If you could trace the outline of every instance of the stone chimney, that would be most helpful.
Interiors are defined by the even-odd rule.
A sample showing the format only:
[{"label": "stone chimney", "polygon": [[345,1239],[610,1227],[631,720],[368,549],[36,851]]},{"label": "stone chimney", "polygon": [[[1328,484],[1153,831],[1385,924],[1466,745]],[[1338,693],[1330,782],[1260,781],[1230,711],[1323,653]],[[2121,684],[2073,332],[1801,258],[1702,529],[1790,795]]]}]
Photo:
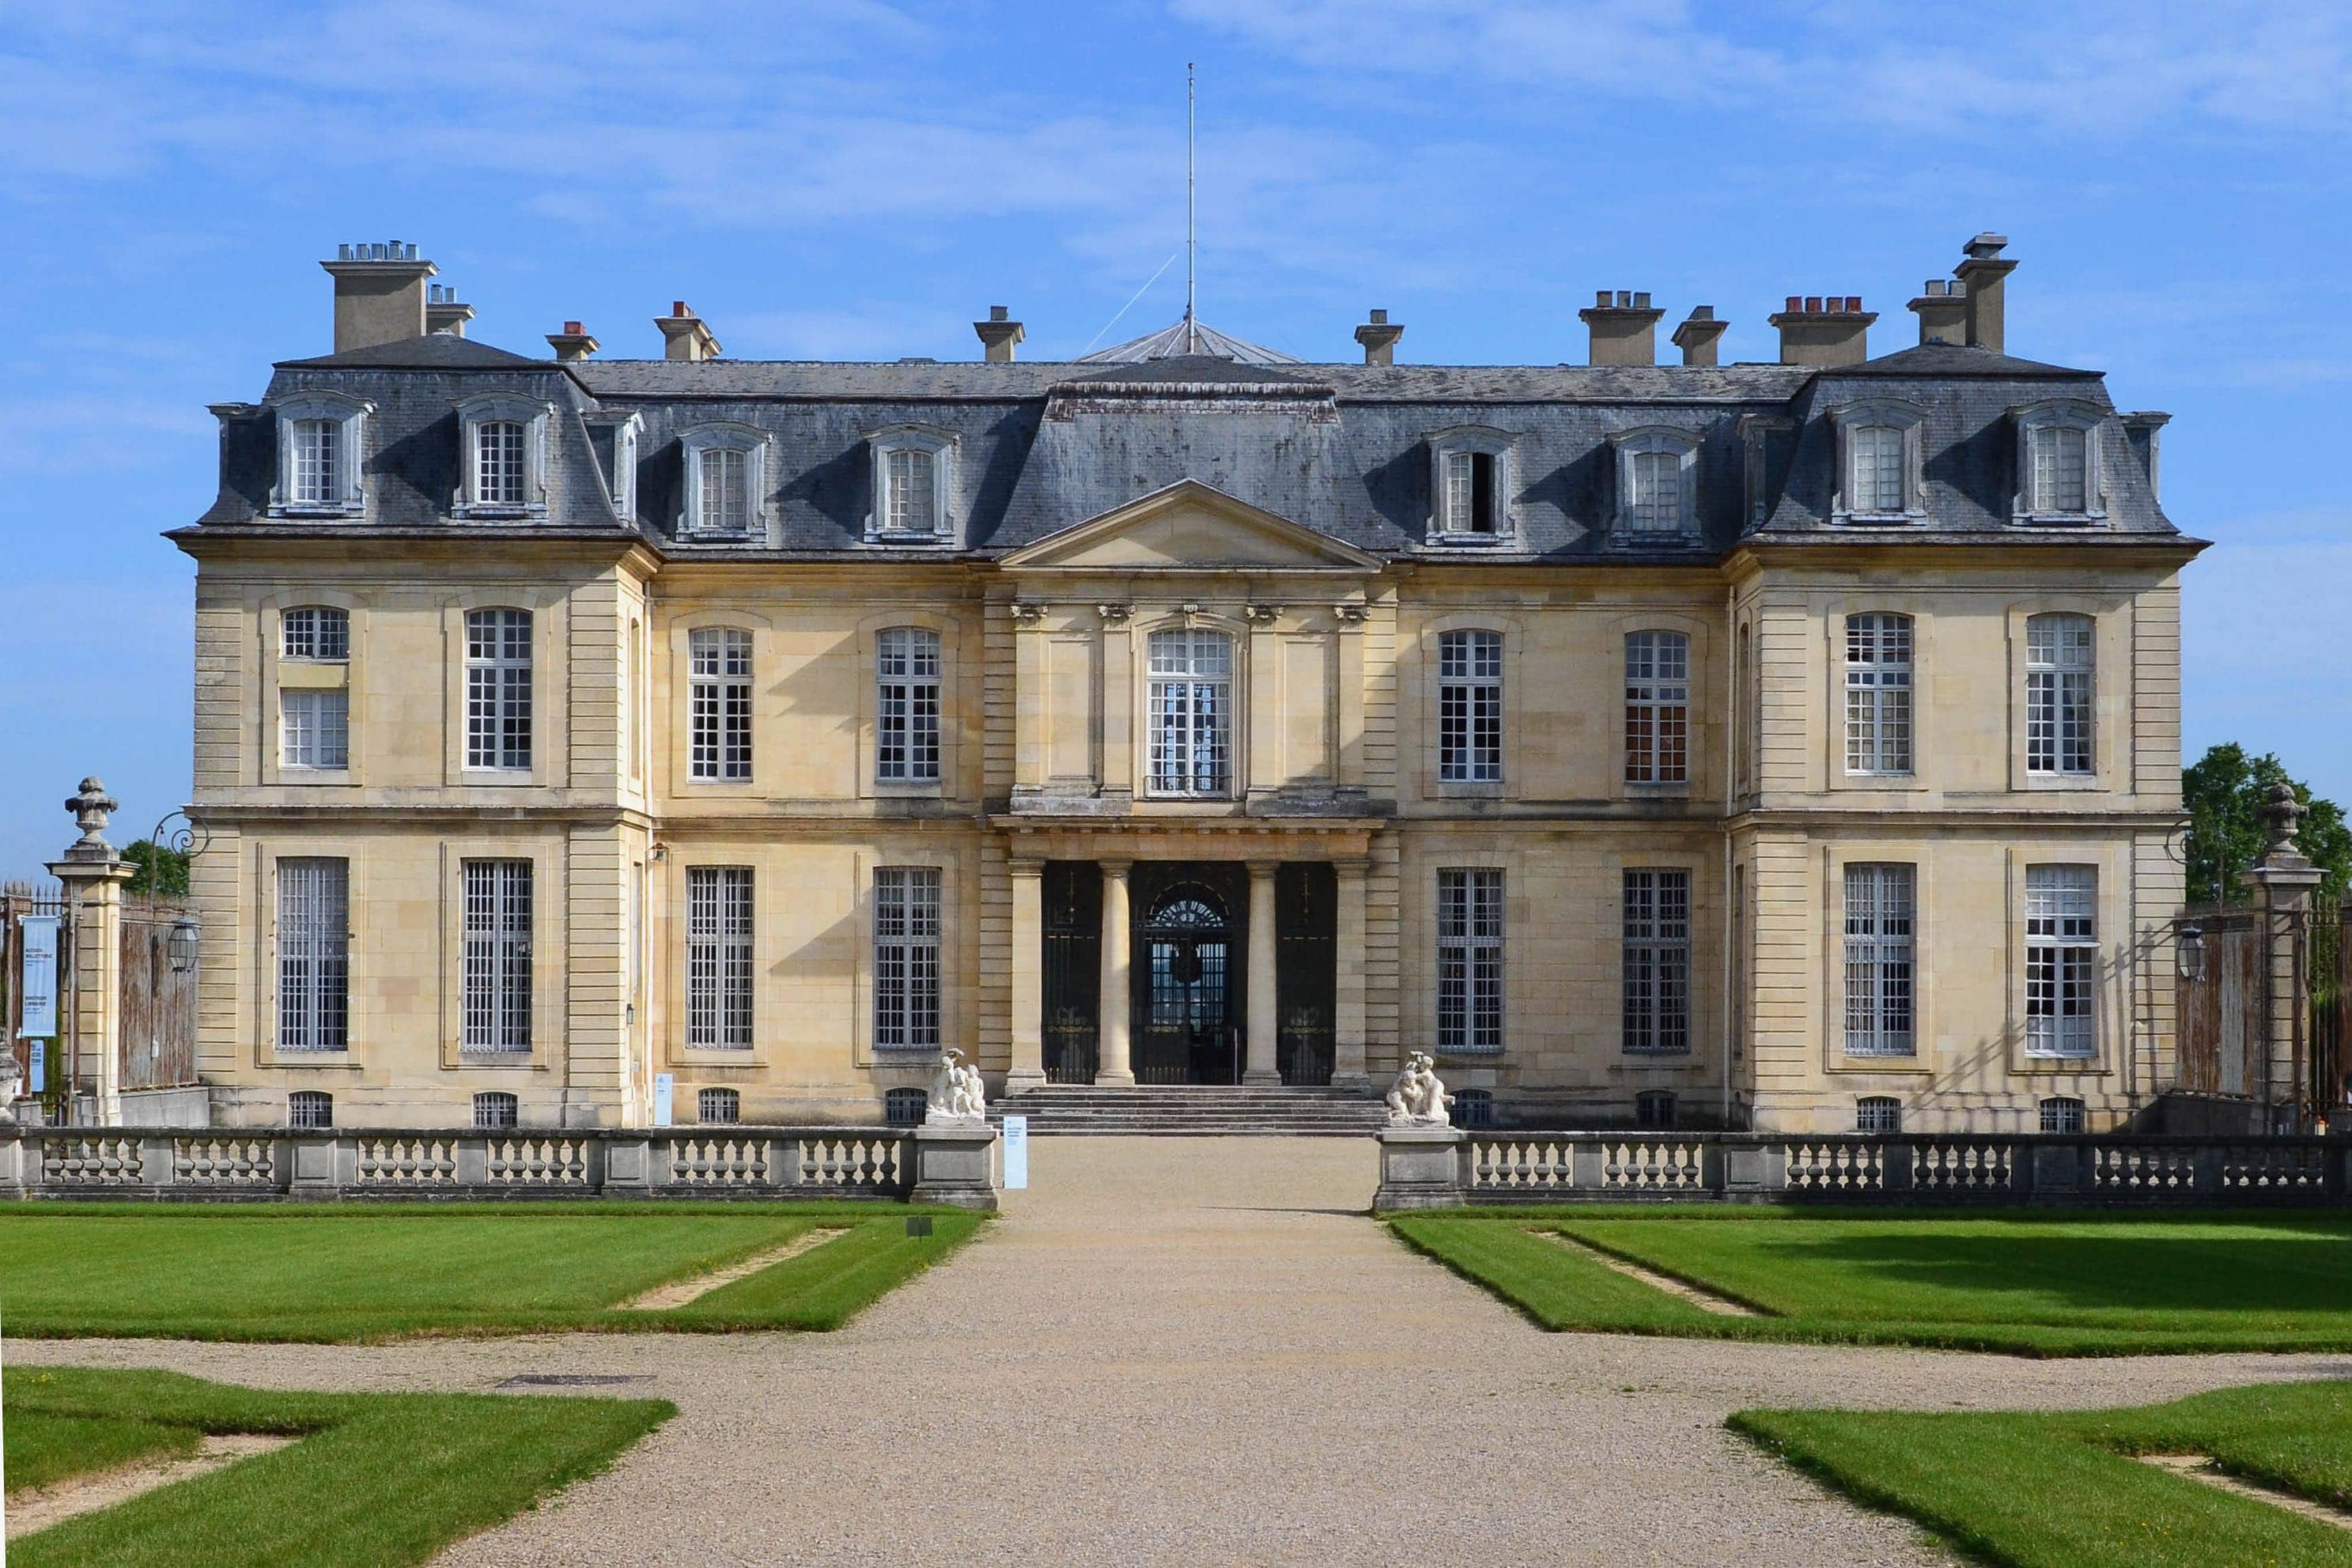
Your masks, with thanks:
[{"label": "stone chimney", "polygon": [[697,362],[715,358],[720,353],[720,345],[703,321],[681,299],[674,301],[671,315],[654,319],[666,340],[665,358],[669,361]]},{"label": "stone chimney", "polygon": [[434,263],[418,258],[416,245],[395,240],[338,245],[338,257],[320,264],[334,278],[334,352],[425,336],[428,329],[427,280],[437,274]]},{"label": "stone chimney", "polygon": [[1353,338],[1362,346],[1364,365],[1393,365],[1394,346],[1404,331],[1403,325],[1391,323],[1385,308],[1370,309],[1368,321],[1355,328]]},{"label": "stone chimney", "polygon": [[1938,343],[1958,346],[1966,343],[1967,288],[1959,282],[1931,278],[1925,281],[1922,294],[1908,302],[1908,308],[1918,317],[1919,344]]},{"label": "stone chimney", "polygon": [[1597,289],[1595,306],[1580,309],[1579,316],[1590,328],[1590,365],[1651,365],[1654,363],[1654,327],[1664,312],[1652,307],[1650,293],[1621,290],[1614,293]]},{"label": "stone chimney", "polygon": [[584,360],[595,352],[600,346],[597,340],[584,331],[583,323],[577,320],[567,320],[561,332],[545,336],[560,362],[574,362]]},{"label": "stone chimney", "polygon": [[1689,316],[1675,330],[1671,340],[1681,350],[1685,367],[1713,367],[1718,365],[1718,340],[1727,327],[1727,321],[1717,319],[1712,305],[1700,305],[1693,308]]},{"label": "stone chimney", "polygon": [[985,362],[1007,363],[1014,361],[1016,347],[1026,339],[1024,323],[1009,319],[1009,307],[996,305],[990,307],[987,320],[973,322],[973,329],[983,346]]},{"label": "stone chimney", "polygon": [[2005,352],[2004,304],[2005,279],[2017,262],[2000,258],[2009,240],[2003,235],[1985,231],[1966,243],[1964,260],[1954,268],[1957,291],[1965,291],[1965,329],[1967,343],[2000,353]]},{"label": "stone chimney", "polygon": [[461,338],[465,336],[465,325],[478,315],[473,307],[457,299],[454,287],[437,284],[427,284],[426,318],[428,333],[448,333]]},{"label": "stone chimney", "polygon": [[1876,313],[1864,311],[1861,297],[1841,296],[1807,297],[1787,296],[1783,311],[1770,316],[1768,322],[1779,330],[1780,339],[1780,363],[1827,368],[1860,363],[1867,359],[1866,332]]}]

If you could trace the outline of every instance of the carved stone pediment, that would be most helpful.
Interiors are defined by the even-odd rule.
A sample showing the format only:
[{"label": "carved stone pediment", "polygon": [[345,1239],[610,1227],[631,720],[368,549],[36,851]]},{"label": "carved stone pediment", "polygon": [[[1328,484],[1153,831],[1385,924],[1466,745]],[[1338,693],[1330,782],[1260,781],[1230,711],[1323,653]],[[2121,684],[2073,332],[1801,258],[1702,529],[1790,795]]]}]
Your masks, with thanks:
[{"label": "carved stone pediment", "polygon": [[1380,570],[1380,559],[1318,530],[1264,510],[1199,482],[1187,480],[1073,526],[1008,555],[1001,565],[1011,571],[1228,571],[1235,570],[1361,574]]}]

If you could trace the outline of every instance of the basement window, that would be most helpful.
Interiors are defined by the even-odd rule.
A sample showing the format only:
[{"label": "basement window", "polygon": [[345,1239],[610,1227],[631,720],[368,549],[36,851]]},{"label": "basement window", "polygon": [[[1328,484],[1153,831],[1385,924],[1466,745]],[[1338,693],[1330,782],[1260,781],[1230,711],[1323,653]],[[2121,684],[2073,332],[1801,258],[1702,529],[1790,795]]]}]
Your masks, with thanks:
[{"label": "basement window", "polygon": [[498,1130],[515,1128],[519,1123],[519,1101],[516,1093],[501,1092],[483,1092],[473,1095],[474,1126],[478,1129]]},{"label": "basement window", "polygon": [[740,1092],[732,1088],[719,1087],[699,1089],[698,1095],[698,1119],[701,1124],[731,1124],[740,1121]]},{"label": "basement window", "polygon": [[297,1091],[289,1095],[288,1125],[296,1130],[318,1130],[332,1128],[333,1124],[331,1093],[320,1091]]},{"label": "basement window", "polygon": [[2085,1131],[2085,1103],[2079,1098],[2057,1096],[2042,1099],[2039,1103],[2039,1131],[2044,1134],[2080,1134]]},{"label": "basement window", "polygon": [[1900,1133],[1903,1127],[1900,1101],[1893,1096],[1874,1095],[1861,1097],[1856,1103],[1856,1132],[1865,1134],[1891,1134]]},{"label": "basement window", "polygon": [[918,1086],[889,1089],[884,1095],[885,1124],[894,1126],[915,1126],[922,1124],[928,1106],[927,1092]]},{"label": "basement window", "polygon": [[1463,1089],[1454,1094],[1453,1119],[1455,1125],[1467,1129],[1486,1129],[1495,1126],[1495,1104],[1491,1092],[1479,1089]]},{"label": "basement window", "polygon": [[1635,1124],[1638,1128],[1648,1130],[1670,1130],[1676,1124],[1676,1095],[1673,1091],[1654,1090],[1638,1092],[1634,1099]]}]

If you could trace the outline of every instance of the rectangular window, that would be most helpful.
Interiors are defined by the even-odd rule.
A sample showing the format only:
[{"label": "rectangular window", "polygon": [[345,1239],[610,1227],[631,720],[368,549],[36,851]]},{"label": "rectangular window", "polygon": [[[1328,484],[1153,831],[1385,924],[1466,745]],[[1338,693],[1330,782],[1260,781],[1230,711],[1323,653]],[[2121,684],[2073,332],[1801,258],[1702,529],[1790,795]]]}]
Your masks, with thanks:
[{"label": "rectangular window", "polygon": [[1629,634],[1625,641],[1625,780],[1635,784],[1680,784],[1687,782],[1689,664],[1687,636],[1674,632],[1643,632]]},{"label": "rectangular window", "polygon": [[1901,514],[1906,508],[1904,473],[1905,431],[1891,426],[1863,426],[1849,432],[1851,470],[1848,511],[1859,515],[1884,516]]},{"label": "rectangular window", "polygon": [[339,858],[289,858],[278,862],[278,1048],[284,1051],[341,1051],[347,1049],[349,963],[348,862]]},{"label": "rectangular window", "polygon": [[1491,453],[1455,450],[1444,454],[1442,465],[1443,489],[1440,527],[1445,533],[1492,536],[1497,532],[1497,458]]},{"label": "rectangular window", "polygon": [[1504,873],[1499,869],[1440,869],[1437,885],[1437,1050],[1449,1054],[1494,1054],[1503,1051]]},{"label": "rectangular window", "polygon": [[1865,613],[1846,617],[1846,771],[1854,775],[1904,776],[1912,773],[1913,621],[1910,616],[1893,613]]},{"label": "rectangular window", "polygon": [[468,1052],[527,1052],[531,1049],[533,867],[529,860],[468,860],[462,862],[463,904],[462,1050]]},{"label": "rectangular window", "polygon": [[348,768],[348,693],[341,688],[283,690],[280,694],[281,767],[336,770]]},{"label": "rectangular window", "polygon": [[474,1127],[483,1130],[508,1130],[519,1125],[519,1097],[511,1092],[482,1092],[473,1096]]},{"label": "rectangular window", "polygon": [[928,782],[939,780],[940,768],[941,643],[938,633],[924,628],[891,628],[879,632],[877,647],[877,778],[882,782]]},{"label": "rectangular window", "polygon": [[1863,1134],[1882,1135],[1898,1134],[1902,1129],[1901,1102],[1893,1096],[1864,1096],[1856,1101],[1856,1132]]},{"label": "rectangular window", "polygon": [[1677,534],[1684,528],[1683,484],[1683,454],[1671,451],[1640,451],[1631,455],[1631,505],[1628,521],[1630,531],[1636,534]]},{"label": "rectangular window", "polygon": [[334,419],[304,419],[292,422],[293,449],[291,468],[294,505],[336,505],[344,499],[341,486],[340,455],[343,431],[341,422]]},{"label": "rectangular window", "polygon": [[532,615],[519,608],[468,611],[466,616],[467,656],[467,768],[480,769],[528,770],[531,765],[532,687]]},{"label": "rectangular window", "polygon": [[2085,1103],[2081,1099],[2071,1097],[2049,1097],[2039,1101],[2039,1132],[2047,1134],[2080,1134],[2085,1131]]},{"label": "rectangular window", "polygon": [[748,1049],[752,1045],[753,901],[752,870],[747,867],[688,867],[688,1046],[701,1049]]},{"label": "rectangular window", "polygon": [[898,447],[887,451],[885,463],[887,490],[884,527],[887,532],[929,535],[937,531],[936,486],[936,454],[922,448]]},{"label": "rectangular window", "polygon": [[748,531],[750,519],[749,455],[739,449],[704,446],[698,451],[698,464],[700,487],[698,518],[701,528],[713,533],[740,534]]},{"label": "rectangular window", "polygon": [[1691,963],[1690,873],[1676,869],[1628,869],[1622,878],[1622,1048],[1627,1054],[1679,1055],[1690,1051],[1690,984]]},{"label": "rectangular window", "polygon": [[732,1088],[702,1088],[698,1094],[698,1122],[704,1124],[734,1124],[740,1120],[740,1091]]},{"label": "rectangular window", "polygon": [[1222,633],[1204,630],[1155,632],[1149,640],[1150,779],[1153,794],[1207,797],[1223,796],[1230,790],[1232,640]]},{"label": "rectangular window", "polygon": [[690,691],[689,778],[700,781],[744,781],[751,779],[752,637],[748,631],[730,628],[699,628],[689,633]]},{"label": "rectangular window", "polygon": [[318,1091],[294,1091],[289,1096],[288,1126],[299,1130],[320,1130],[332,1127],[332,1098],[330,1092]]},{"label": "rectangular window", "polygon": [[475,499],[478,505],[519,507],[526,503],[526,426],[518,421],[482,421],[475,425]]},{"label": "rectangular window", "polygon": [[348,661],[350,646],[348,612],[336,607],[307,606],[286,610],[281,616],[280,660],[340,663]]},{"label": "rectangular window", "polygon": [[1440,635],[1440,779],[1444,782],[1496,782],[1502,779],[1502,636],[1487,631],[1455,631]]},{"label": "rectangular window", "polygon": [[874,953],[875,1044],[877,1050],[938,1050],[940,1043],[940,871],[927,867],[878,867],[875,874]]},{"label": "rectangular window", "polygon": [[2030,617],[2027,625],[2027,767],[2030,773],[2080,777],[2092,775],[2094,765],[2095,677],[2095,622],[2089,615],[2051,612]]},{"label": "rectangular window", "polygon": [[2086,471],[2088,432],[2078,427],[2063,425],[2042,425],[2032,428],[2030,438],[2034,512],[2059,515],[2080,515],[2087,512]]},{"label": "rectangular window", "polygon": [[1850,864],[1844,872],[1845,1050],[1849,1055],[1908,1056],[1915,1054],[1916,869],[1908,864]]},{"label": "rectangular window", "polygon": [[2026,1046],[2029,1056],[2086,1059],[2095,1053],[2093,1024],[2098,959],[2095,923],[2096,874],[2095,867],[2077,865],[2032,865],[2026,869]]}]

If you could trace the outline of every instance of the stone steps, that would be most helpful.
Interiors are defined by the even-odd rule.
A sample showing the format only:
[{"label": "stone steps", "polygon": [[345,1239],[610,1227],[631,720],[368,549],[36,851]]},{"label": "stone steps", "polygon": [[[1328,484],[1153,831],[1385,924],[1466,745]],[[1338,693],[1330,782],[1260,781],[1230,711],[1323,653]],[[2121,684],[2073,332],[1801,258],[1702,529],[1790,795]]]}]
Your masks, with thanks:
[{"label": "stone steps", "polygon": [[1026,1116],[1032,1135],[1227,1136],[1239,1135],[1364,1136],[1386,1122],[1382,1103],[1354,1091],[1325,1087],[1181,1086],[1123,1088],[1055,1085],[1009,1095],[990,1107],[992,1121],[1009,1113]]}]

